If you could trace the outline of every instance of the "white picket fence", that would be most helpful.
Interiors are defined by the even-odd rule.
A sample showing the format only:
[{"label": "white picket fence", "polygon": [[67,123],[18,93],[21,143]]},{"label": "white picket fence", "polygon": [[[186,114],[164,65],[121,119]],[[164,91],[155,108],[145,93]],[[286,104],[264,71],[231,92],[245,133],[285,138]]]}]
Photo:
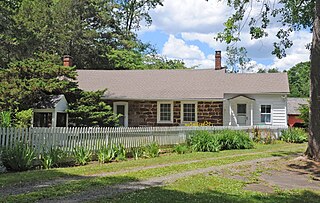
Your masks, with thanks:
[{"label": "white picket fence", "polygon": [[252,133],[254,128],[258,128],[261,130],[271,131],[278,137],[283,129],[288,129],[284,126],[257,126],[253,127],[247,126],[240,127],[220,126],[178,126],[176,127],[114,127],[110,128],[90,127],[53,128],[28,128],[24,129],[20,128],[0,128],[0,147],[8,147],[20,142],[28,143],[35,148],[39,152],[45,149],[58,146],[67,151],[71,151],[78,146],[84,146],[91,150],[97,150],[102,146],[110,145],[117,144],[115,145],[121,144],[128,148],[143,146],[150,143],[155,142],[162,146],[183,143],[185,143],[191,131],[197,131],[201,130],[214,131],[226,129],[241,130],[245,130]]}]

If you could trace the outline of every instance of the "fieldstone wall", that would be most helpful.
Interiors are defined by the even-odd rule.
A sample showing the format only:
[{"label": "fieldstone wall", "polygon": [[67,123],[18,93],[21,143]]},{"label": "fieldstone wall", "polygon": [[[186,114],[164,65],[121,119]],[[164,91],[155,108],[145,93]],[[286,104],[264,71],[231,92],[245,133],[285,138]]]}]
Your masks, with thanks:
[{"label": "fieldstone wall", "polygon": [[155,101],[129,101],[128,104],[128,125],[131,126],[156,126],[157,122],[157,102]]},{"label": "fieldstone wall", "polygon": [[200,102],[202,101],[198,102],[198,122],[201,123],[208,122],[215,126],[222,126],[223,124],[223,102]]},{"label": "fieldstone wall", "polygon": [[[181,101],[173,101],[173,123],[171,124],[161,123],[163,124],[157,123],[157,101],[128,101],[128,124],[130,127],[147,126],[177,126],[181,125]],[[223,125],[223,102],[198,102],[198,122],[201,123],[208,122],[212,124],[212,125],[221,126]],[[117,101],[106,101],[109,105],[113,106],[113,102]]]}]

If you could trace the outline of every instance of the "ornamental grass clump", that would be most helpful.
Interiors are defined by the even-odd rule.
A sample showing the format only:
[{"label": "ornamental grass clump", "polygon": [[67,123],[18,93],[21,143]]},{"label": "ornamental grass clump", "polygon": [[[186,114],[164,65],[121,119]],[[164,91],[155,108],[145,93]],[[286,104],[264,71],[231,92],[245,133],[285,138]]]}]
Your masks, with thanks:
[{"label": "ornamental grass clump", "polygon": [[92,157],[92,152],[88,149],[83,146],[79,146],[79,147],[74,148],[73,154],[76,164],[83,165],[84,165],[88,164],[89,160],[90,162]]},{"label": "ornamental grass clump", "polygon": [[304,129],[298,128],[289,128],[289,129],[282,131],[281,137],[281,141],[282,140],[286,142],[293,143],[302,143],[307,141],[308,139],[308,135]]},{"label": "ornamental grass clump", "polygon": [[221,130],[223,131],[219,131],[214,135],[218,137],[219,142],[221,145],[221,150],[241,149],[250,149],[254,147],[253,141],[249,136],[249,134],[244,131],[236,130]]},{"label": "ornamental grass clump", "polygon": [[223,130],[221,131],[212,132],[204,131],[199,131],[192,133],[192,134],[188,143],[191,147],[193,151],[208,152],[216,152],[221,150],[240,149],[249,149],[254,147],[253,142],[250,138],[248,133],[247,133],[243,131],[227,130]]},{"label": "ornamental grass clump", "polygon": [[173,153],[174,152],[178,154],[184,154],[188,152],[189,152],[189,147],[185,144],[177,144],[179,145],[175,145],[173,149]]},{"label": "ornamental grass clump", "polygon": [[107,163],[112,161],[115,157],[115,149],[113,147],[109,146],[103,146],[102,149],[101,147],[97,153],[99,163]]},{"label": "ornamental grass clump", "polygon": [[1,158],[4,166],[5,166],[7,170],[12,171],[24,171],[32,169],[34,166],[34,162],[36,159],[36,155],[35,151],[32,147],[25,143],[20,142],[12,146],[3,149],[2,152]]},{"label": "ornamental grass clump", "polygon": [[221,145],[219,142],[218,137],[211,133],[207,131],[196,131],[191,134],[189,142],[188,142],[192,150],[192,151],[203,152],[215,152],[220,151],[221,147]]}]

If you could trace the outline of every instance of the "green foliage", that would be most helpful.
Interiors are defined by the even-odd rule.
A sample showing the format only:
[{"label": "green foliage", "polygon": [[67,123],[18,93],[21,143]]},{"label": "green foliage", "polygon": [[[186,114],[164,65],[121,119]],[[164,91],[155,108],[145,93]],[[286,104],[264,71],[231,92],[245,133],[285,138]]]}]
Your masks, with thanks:
[{"label": "green foliage", "polygon": [[24,110],[20,111],[15,114],[15,127],[22,128],[27,128],[31,126],[31,122],[33,114],[33,113],[32,109],[27,109],[29,110]]},{"label": "green foliage", "polygon": [[36,157],[35,152],[33,148],[27,144],[20,142],[13,146],[11,146],[2,150],[2,159],[3,165],[8,169],[6,170],[17,171],[23,171],[28,170],[33,168],[33,164]]},{"label": "green foliage", "polygon": [[143,158],[144,152],[144,148],[142,147],[133,147],[135,148],[131,148],[131,152],[134,159],[137,160],[141,158],[142,156]]},{"label": "green foliage", "polygon": [[[157,6],[162,4],[162,0],[120,1],[88,0],[83,1],[65,0],[15,0],[9,1],[5,0],[0,2],[0,67],[7,67],[8,63],[15,60],[19,60],[31,57],[34,52],[41,52],[56,53],[61,56],[65,54],[69,54],[73,56],[75,64],[79,69],[113,69],[112,52],[112,50],[121,50],[136,51],[139,53],[137,61],[142,59],[141,55],[146,51],[146,46],[137,37],[135,31],[139,30],[141,21],[146,25],[150,25],[152,20],[148,12]],[[133,56],[130,60],[134,66],[139,63],[134,63]],[[130,66],[125,66],[126,69],[130,69]]]},{"label": "green foliage", "polygon": [[287,130],[282,131],[281,140],[286,141],[284,142],[297,143],[302,143],[307,141],[308,140],[308,136],[304,129],[298,128],[290,128]]},{"label": "green foliage", "polygon": [[309,97],[310,91],[310,66],[311,66],[310,62],[304,62],[297,64],[288,70],[288,76],[290,91],[290,96],[293,97]]},{"label": "green foliage", "polygon": [[11,112],[9,111],[3,111],[1,112],[0,113],[0,127],[10,127],[11,125]]},{"label": "green foliage", "polygon": [[88,149],[83,146],[78,146],[80,147],[75,147],[73,153],[73,155],[77,164],[81,165],[85,165],[90,161],[91,161],[92,156],[92,152]]},{"label": "green foliage", "polygon": [[195,131],[197,132],[193,132],[190,137],[189,144],[191,147],[193,151],[204,152],[215,152],[220,151],[221,147],[221,144],[219,143],[218,136],[214,136],[216,135],[207,131]]},{"label": "green foliage", "polygon": [[243,131],[237,130],[221,130],[223,131],[218,131],[215,136],[217,136],[220,144],[221,146],[221,150],[241,149],[250,149],[254,147],[252,139],[249,136],[249,134]]},{"label": "green foliage", "polygon": [[40,156],[42,157],[40,158],[42,165],[42,167],[46,169],[57,167],[60,167],[66,165],[68,161],[67,162],[67,157],[68,157],[67,153],[62,150],[62,149],[58,147],[56,148],[52,147],[47,151],[43,150],[43,152]]},{"label": "green foliage", "polygon": [[60,61],[58,57],[44,53],[29,59],[10,63],[8,69],[0,69],[0,109],[5,109],[13,111],[17,110],[19,111],[28,109],[42,102],[45,102],[49,100],[49,95],[54,95],[65,94],[66,96],[73,95],[77,86],[75,82],[74,83],[76,73],[74,69],[75,68],[57,65],[57,60]]},{"label": "green foliage", "polygon": [[259,68],[257,72],[258,73],[278,73],[281,72],[277,69],[279,68],[274,68],[266,69]]},{"label": "green foliage", "polygon": [[177,144],[179,145],[175,145],[173,149],[173,153],[174,152],[178,154],[184,154],[188,152],[189,150],[189,149],[188,145],[184,144]]},{"label": "green foliage", "polygon": [[144,147],[144,156],[148,158],[151,158],[158,157],[160,153],[160,149],[158,144],[155,142],[153,142],[149,144]]},{"label": "green foliage", "polygon": [[253,148],[253,142],[250,138],[248,134],[248,133],[242,131],[228,130],[224,130],[220,131],[213,132],[203,131],[197,131],[192,133],[190,137],[189,144],[194,151],[211,152],[216,152],[221,150],[240,149],[248,149]]},{"label": "green foliage", "polygon": [[98,158],[99,163],[107,163],[112,161],[115,157],[115,153],[116,153],[114,148],[110,146],[103,146],[100,150],[99,148],[98,154],[97,152]]},{"label": "green foliage", "polygon": [[82,91],[79,98],[73,103],[70,103],[68,112],[69,114],[69,122],[74,125],[79,127],[86,126],[96,126],[103,127],[114,126],[118,124],[118,116],[114,115],[112,108],[103,101],[102,97],[105,91],[87,92]]},{"label": "green foliage", "polygon": [[122,144],[116,146],[114,146],[115,156],[115,160],[120,161],[126,160],[126,150]]},{"label": "green foliage", "polygon": [[299,107],[300,114],[299,118],[300,118],[304,121],[305,125],[305,126],[309,126],[309,119],[310,109],[310,105],[306,104],[301,104]]}]

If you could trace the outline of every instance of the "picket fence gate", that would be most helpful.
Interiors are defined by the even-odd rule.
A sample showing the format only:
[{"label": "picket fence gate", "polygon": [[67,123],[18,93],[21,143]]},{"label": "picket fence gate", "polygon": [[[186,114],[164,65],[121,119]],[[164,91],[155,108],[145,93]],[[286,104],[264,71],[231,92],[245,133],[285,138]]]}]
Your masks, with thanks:
[{"label": "picket fence gate", "polygon": [[252,133],[254,128],[271,131],[278,136],[283,129],[288,129],[284,126],[243,126],[239,127],[225,126],[177,126],[175,127],[75,127],[53,128],[0,128],[0,147],[10,147],[20,142],[27,143],[31,146],[33,146],[37,152],[49,149],[52,147],[59,147],[66,151],[72,151],[75,147],[82,146],[94,151],[99,149],[102,146],[123,144],[122,145],[126,148],[140,147],[155,142],[161,146],[166,145],[172,145],[186,142],[191,132],[200,130],[213,131],[228,129],[239,130],[245,130]]}]

